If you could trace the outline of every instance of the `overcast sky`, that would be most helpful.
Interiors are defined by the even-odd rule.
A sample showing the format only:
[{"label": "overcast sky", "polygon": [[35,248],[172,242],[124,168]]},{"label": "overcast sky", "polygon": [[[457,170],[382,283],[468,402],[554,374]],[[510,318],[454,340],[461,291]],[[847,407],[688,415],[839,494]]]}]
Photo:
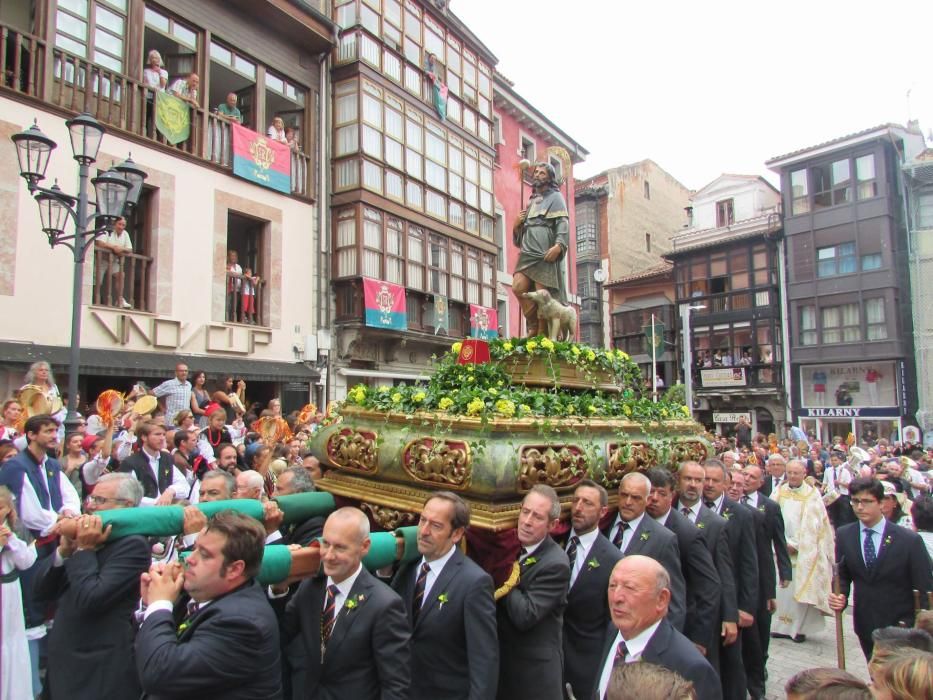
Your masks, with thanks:
[{"label": "overcast sky", "polygon": [[514,81],[516,90],[591,153],[575,174],[578,178],[649,157],[689,188],[698,189],[723,172],[764,175],[777,182],[763,162],[772,157],[886,122],[906,123],[908,118],[918,118],[925,135],[933,126],[933,62],[929,35],[933,25],[933,2],[898,0],[880,2],[825,0],[671,2],[618,0],[451,0],[451,8],[499,58],[498,70]]}]

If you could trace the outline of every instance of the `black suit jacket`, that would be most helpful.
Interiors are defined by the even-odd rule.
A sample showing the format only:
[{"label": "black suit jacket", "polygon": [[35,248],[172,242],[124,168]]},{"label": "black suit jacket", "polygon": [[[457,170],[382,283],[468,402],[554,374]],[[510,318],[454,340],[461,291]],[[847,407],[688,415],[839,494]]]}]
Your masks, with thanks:
[{"label": "black suit jacket", "polygon": [[836,554],[842,591],[846,596],[854,583],[854,626],[860,637],[869,637],[874,629],[906,622],[908,627],[913,625],[915,612],[912,590],[920,591],[925,601],[925,593],[933,590],[930,559],[922,539],[915,532],[886,521],[880,548],[877,544],[877,561],[870,571],[865,567],[860,536],[861,522],[852,523],[839,528],[836,534]]},{"label": "black suit jacket", "polygon": [[131,653],[133,634],[133,612],[138,603],[140,575],[150,567],[150,555],[147,540],[140,536],[131,536],[108,543],[96,551],[77,551],[60,567],[53,567],[53,555],[39,562],[35,583],[35,596],[43,601],[58,603],[53,626],[49,636],[49,685],[53,697],[75,699],[138,699],[140,691]]},{"label": "black suit jacket", "polygon": [[[638,555],[648,556],[662,564],[669,574],[671,581],[671,599],[667,617],[678,631],[684,628],[686,613],[686,587],[681,566],[681,556],[676,535],[671,531],[657,523],[646,511],[628,543],[627,549],[623,552],[623,556]],[[614,535],[615,520],[610,527],[610,534]]]},{"label": "black suit jacket", "polygon": [[733,571],[735,579],[737,603],[739,609],[753,615],[758,608],[758,566],[756,526],[754,517],[748,508],[724,496],[720,512],[726,523],[725,529],[733,564]]},{"label": "black suit jacket", "polygon": [[282,540],[281,544],[298,544],[302,546],[308,546],[310,542],[318,538],[322,535],[325,518],[321,516],[315,516],[306,520],[286,526],[281,527]]},{"label": "black suit jacket", "polygon": [[497,697],[503,700],[520,700],[524,698],[539,700],[563,700],[562,673],[562,637],[563,613],[566,605],[570,570],[567,555],[549,536],[541,544],[522,564],[519,583],[506,595],[497,602],[497,622],[500,647],[500,669]]},{"label": "black suit jacket", "polygon": [[713,561],[712,555],[697,527],[679,512],[672,508],[669,512],[664,524],[677,538],[686,589],[686,618],[683,633],[692,641],[708,649],[712,643],[718,639],[718,628],[721,580]]},{"label": "black suit jacket", "polygon": [[192,616],[180,633],[171,612],[155,611],[142,623],[136,637],[136,659],[139,677],[147,698],[182,700],[195,697],[201,700],[256,700],[281,700],[282,696],[279,629],[263,589],[257,582],[251,581],[212,602]]},{"label": "black suit jacket", "polygon": [[341,607],[332,634],[322,658],[321,647],[321,625],[327,577],[322,575],[304,581],[289,602],[283,620],[283,632],[287,642],[300,634],[307,654],[307,676],[304,696],[310,700],[406,700],[408,696],[411,670],[410,643],[411,631],[403,601],[394,591],[363,568],[353,585],[347,600],[356,602],[354,608]]},{"label": "black suit jacket", "polygon": [[[147,455],[141,450],[123,460],[119,466],[119,471],[134,474],[143,487],[144,497],[149,498],[158,498],[165,489],[172,485],[173,479],[174,459],[169,453],[163,451],[160,455],[158,473],[158,482],[153,476]],[[188,494],[176,494],[176,498],[185,498]]]},{"label": "black suit jacket", "polygon": [[[699,652],[691,641],[672,627],[668,619],[663,619],[651,638],[639,659],[644,662],[655,664],[674,671],[693,683],[697,696],[701,700],[722,700],[722,692],[720,679],[711,665]],[[606,631],[594,693],[590,697],[594,700],[603,700],[597,697],[599,677],[609,654],[615,654],[614,642],[618,633],[617,628],[610,623]]]},{"label": "black suit jacket", "polygon": [[[752,510],[758,514],[757,518],[759,527],[758,538],[759,582],[759,599],[764,601],[776,598],[776,580],[787,581],[792,580],[792,566],[786,546],[786,542],[783,518],[779,504],[759,493],[757,499],[757,506]],[[778,565],[775,569],[775,559]]]},{"label": "black suit jacket", "polygon": [[[432,585],[428,597],[424,600],[417,619],[412,625],[411,648],[412,661],[411,686],[408,696],[411,700],[434,700],[438,698],[453,700],[488,700],[495,697],[498,674],[498,644],[493,580],[489,575],[456,548]],[[418,559],[400,568],[391,586],[402,597],[410,622],[415,586],[422,560]],[[438,600],[443,595],[447,601]]]},{"label": "black suit jacket", "polygon": [[[720,578],[721,587],[719,613],[717,624],[723,621],[738,623],[738,610],[735,567],[726,531],[726,520],[704,506],[700,505],[695,526],[700,532],[711,555]],[[714,629],[714,635],[717,640],[719,629]]]},{"label": "black suit jacket", "polygon": [[600,533],[586,554],[586,561],[569,590],[567,607],[564,612],[563,637],[564,667],[564,683],[570,683],[576,698],[583,700],[593,694],[594,675],[598,674],[599,654],[601,650],[607,621],[610,617],[608,602],[608,582],[613,568],[622,557],[621,552]]}]

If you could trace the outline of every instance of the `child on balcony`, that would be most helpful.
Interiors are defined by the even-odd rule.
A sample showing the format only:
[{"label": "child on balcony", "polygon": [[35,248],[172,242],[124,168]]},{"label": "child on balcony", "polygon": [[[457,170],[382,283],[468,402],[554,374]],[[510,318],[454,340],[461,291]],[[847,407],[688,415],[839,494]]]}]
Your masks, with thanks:
[{"label": "child on balcony", "polygon": [[256,324],[256,307],[255,303],[256,287],[260,281],[259,276],[254,276],[250,267],[248,266],[244,268],[242,290],[242,301],[243,323]]}]

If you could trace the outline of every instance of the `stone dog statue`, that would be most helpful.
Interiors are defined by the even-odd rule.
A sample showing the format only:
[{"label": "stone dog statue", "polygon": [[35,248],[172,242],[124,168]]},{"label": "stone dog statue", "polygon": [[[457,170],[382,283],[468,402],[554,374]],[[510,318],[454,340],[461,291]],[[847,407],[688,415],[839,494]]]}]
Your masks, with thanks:
[{"label": "stone dog statue", "polygon": [[575,309],[571,306],[562,304],[557,300],[545,289],[540,289],[524,293],[524,297],[533,301],[537,304],[539,318],[547,324],[548,332],[548,337],[552,340],[572,341],[575,336],[577,318]]}]

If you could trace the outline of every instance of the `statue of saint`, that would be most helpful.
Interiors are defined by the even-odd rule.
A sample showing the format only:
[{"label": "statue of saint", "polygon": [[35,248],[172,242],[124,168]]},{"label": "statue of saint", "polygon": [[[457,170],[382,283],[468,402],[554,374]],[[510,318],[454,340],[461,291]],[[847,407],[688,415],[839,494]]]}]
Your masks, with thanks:
[{"label": "statue of saint", "polygon": [[534,165],[533,180],[534,192],[526,209],[520,212],[513,227],[513,243],[521,249],[514,271],[512,288],[518,300],[525,318],[528,337],[548,333],[544,323],[539,322],[537,305],[534,301],[525,298],[523,293],[539,289],[547,289],[553,298],[563,304],[567,303],[567,282],[564,278],[562,263],[569,247],[569,214],[567,206],[559,189],[554,168],[548,162]]}]

